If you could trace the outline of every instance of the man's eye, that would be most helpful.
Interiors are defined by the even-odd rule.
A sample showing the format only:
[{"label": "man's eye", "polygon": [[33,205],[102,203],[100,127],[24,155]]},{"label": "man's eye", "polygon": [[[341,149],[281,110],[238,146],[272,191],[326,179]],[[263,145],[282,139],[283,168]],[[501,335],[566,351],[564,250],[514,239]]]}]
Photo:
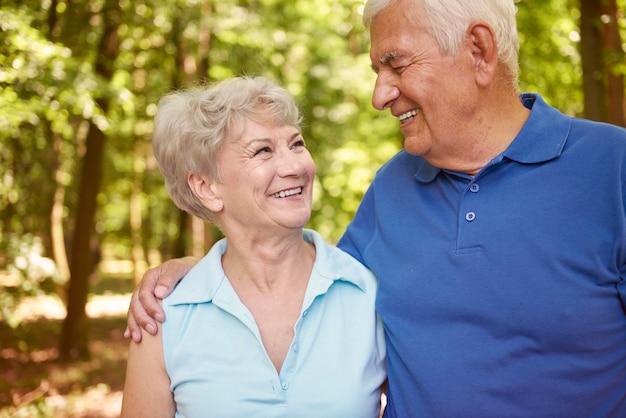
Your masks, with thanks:
[{"label": "man's eye", "polygon": [[255,152],[254,156],[258,156],[257,155],[269,152],[271,152],[271,151],[270,147],[265,147],[261,148]]}]

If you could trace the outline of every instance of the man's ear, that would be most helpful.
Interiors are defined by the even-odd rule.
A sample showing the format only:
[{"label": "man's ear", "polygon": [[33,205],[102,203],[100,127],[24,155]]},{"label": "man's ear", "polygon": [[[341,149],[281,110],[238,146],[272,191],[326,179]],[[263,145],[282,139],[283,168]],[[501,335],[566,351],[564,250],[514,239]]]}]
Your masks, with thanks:
[{"label": "man's ear", "polygon": [[189,186],[192,192],[195,194],[205,207],[214,212],[218,212],[222,210],[223,206],[223,202],[217,191],[216,182],[210,179],[208,176],[200,174],[193,173],[188,175],[187,180]]},{"label": "man's ear", "polygon": [[468,38],[471,43],[471,49],[474,60],[474,69],[477,84],[484,87],[490,84],[493,79],[497,69],[498,63],[497,39],[493,30],[489,25],[483,22],[477,22],[468,27]]}]

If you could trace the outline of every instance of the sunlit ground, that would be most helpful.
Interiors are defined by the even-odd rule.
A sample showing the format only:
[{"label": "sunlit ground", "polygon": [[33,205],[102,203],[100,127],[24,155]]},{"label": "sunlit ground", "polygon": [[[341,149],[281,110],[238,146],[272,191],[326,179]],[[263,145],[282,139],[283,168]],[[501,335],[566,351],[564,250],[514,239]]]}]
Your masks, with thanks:
[{"label": "sunlit ground", "polygon": [[[44,296],[25,298],[16,310],[16,315],[23,321],[31,322],[40,319],[56,319],[60,320],[64,319],[66,312],[65,308],[58,297],[46,295]],[[125,294],[123,295],[112,295],[92,296],[89,301],[86,308],[88,317],[95,318],[125,316],[127,311],[131,294]]]},{"label": "sunlit ground", "polygon": [[[132,284],[125,273],[95,284],[100,294],[91,294],[86,308],[90,324],[90,347],[91,359],[65,363],[58,362],[58,337],[66,310],[60,298],[48,295],[23,299],[15,311],[22,324],[13,331],[0,320],[0,418],[103,418],[118,417],[120,411],[128,342],[122,337]],[[107,286],[115,290],[106,290]]]}]

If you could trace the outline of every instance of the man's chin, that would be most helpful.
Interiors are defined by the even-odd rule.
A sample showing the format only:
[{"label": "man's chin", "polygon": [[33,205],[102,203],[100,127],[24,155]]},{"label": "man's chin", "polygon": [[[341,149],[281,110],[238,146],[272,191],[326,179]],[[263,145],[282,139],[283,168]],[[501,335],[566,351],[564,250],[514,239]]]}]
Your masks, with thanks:
[{"label": "man's chin", "polygon": [[405,151],[412,155],[417,156],[422,156],[427,153],[431,148],[425,144],[424,141],[414,137],[405,137],[403,143],[403,147]]}]

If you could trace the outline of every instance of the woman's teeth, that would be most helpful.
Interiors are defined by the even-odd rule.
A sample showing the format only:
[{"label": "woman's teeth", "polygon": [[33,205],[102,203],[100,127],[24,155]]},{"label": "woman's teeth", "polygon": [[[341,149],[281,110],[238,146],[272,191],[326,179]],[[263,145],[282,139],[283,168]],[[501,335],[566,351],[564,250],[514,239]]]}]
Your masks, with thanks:
[{"label": "woman's teeth", "polygon": [[301,186],[293,189],[281,191],[271,195],[272,197],[277,198],[282,198],[298,194],[301,194],[302,190]]}]

